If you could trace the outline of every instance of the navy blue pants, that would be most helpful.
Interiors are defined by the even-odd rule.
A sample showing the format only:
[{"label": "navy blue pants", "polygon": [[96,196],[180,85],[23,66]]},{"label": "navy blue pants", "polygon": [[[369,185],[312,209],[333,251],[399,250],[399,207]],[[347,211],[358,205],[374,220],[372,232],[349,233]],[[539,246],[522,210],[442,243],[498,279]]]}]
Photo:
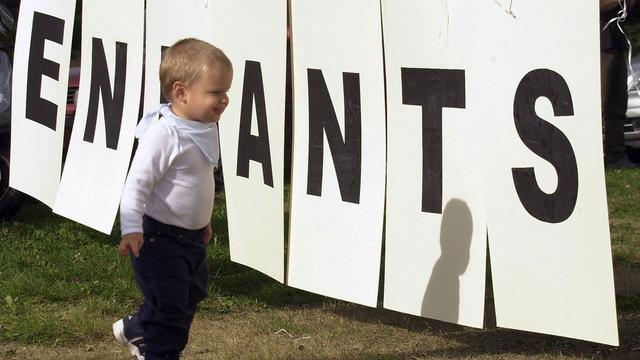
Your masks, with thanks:
[{"label": "navy blue pants", "polygon": [[135,279],[144,297],[143,302],[133,320],[141,330],[146,348],[145,359],[177,359],[188,342],[189,330],[198,304],[207,296],[208,266],[206,259],[207,248],[204,242],[205,229],[189,230],[159,222],[145,215],[143,221],[144,243],[138,258],[131,257],[133,271]]}]

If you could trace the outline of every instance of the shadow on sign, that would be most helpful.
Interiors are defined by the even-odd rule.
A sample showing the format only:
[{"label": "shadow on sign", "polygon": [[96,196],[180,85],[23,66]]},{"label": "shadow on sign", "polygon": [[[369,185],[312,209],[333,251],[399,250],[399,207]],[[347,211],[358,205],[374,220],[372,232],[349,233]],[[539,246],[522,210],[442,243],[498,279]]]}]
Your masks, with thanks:
[{"label": "shadow on sign", "polygon": [[434,266],[422,303],[421,315],[427,317],[454,323],[458,323],[460,302],[459,285],[459,277],[464,274],[469,263],[471,239],[473,232],[473,221],[470,209],[464,201],[457,199],[451,199],[447,204],[443,212],[442,217],[440,236],[441,255]]}]

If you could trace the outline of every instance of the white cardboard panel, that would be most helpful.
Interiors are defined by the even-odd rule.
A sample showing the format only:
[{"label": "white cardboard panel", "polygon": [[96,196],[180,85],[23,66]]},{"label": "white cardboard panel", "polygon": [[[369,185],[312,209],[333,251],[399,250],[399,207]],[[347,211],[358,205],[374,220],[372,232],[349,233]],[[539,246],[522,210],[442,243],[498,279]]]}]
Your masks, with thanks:
[{"label": "white cardboard panel", "polygon": [[[481,34],[473,6],[468,0],[441,2],[414,0],[384,0],[383,16],[387,89],[387,196],[385,258],[384,308],[479,328],[483,326],[486,250],[486,215],[483,190],[483,154],[486,141],[491,135],[479,117],[479,104],[490,99],[481,85],[481,70],[476,59],[482,54],[477,42]],[[436,102],[441,95],[444,99],[451,88],[459,102],[447,101],[442,111],[441,133],[442,189],[427,181],[427,191],[433,196],[441,191],[442,198],[427,209],[423,209],[423,167],[427,170],[424,179],[434,175],[437,164],[423,166],[423,140],[430,144],[437,131],[425,121],[426,132],[423,136],[423,107],[408,99],[411,93],[409,89],[403,89],[411,80],[407,75],[403,81],[402,68],[420,69],[420,73],[443,77],[442,83],[420,80],[421,98]],[[438,153],[432,146],[427,146],[427,152]],[[462,80],[451,76],[465,76]]]},{"label": "white cardboard panel", "polygon": [[183,0],[179,1],[169,0],[153,0],[147,2],[146,15],[146,36],[144,108],[145,113],[156,107],[160,102],[161,93],[159,79],[159,68],[161,59],[162,47],[169,47],[179,40],[186,38],[194,37],[206,41],[212,42],[213,32],[213,7],[215,3],[208,0]]},{"label": "white cardboard panel", "polygon": [[[533,2],[514,2],[512,9],[514,17],[489,5],[476,15],[486,24],[491,24],[493,36],[482,38],[482,69],[488,75],[485,84],[494,97],[484,108],[482,119],[491,135],[492,150],[489,159],[491,178],[488,189],[489,240],[497,322],[498,326],[544,333],[616,345],[618,341],[611,252],[603,167],[600,111],[598,1],[560,0],[544,0]],[[560,182],[558,173],[551,164],[528,148],[518,134],[514,118],[514,106],[517,88],[525,75],[537,69],[559,74],[566,84],[572,101],[562,98],[564,91],[548,76],[534,84],[540,89],[552,87],[550,94],[522,106],[533,106],[537,115],[562,132],[569,141],[576,159],[578,187],[575,207],[566,220],[555,222],[538,220],[521,203],[515,187],[511,169],[533,167],[537,184],[545,194],[555,193]],[[573,115],[555,116],[551,101],[559,108],[564,104],[573,103]],[[554,151],[566,158],[570,152],[554,143]],[[548,136],[540,139],[535,146],[550,148],[544,144],[552,139]],[[555,206],[548,206],[545,213],[550,214]],[[556,209],[563,205],[557,202]]]},{"label": "white cardboard panel", "polygon": [[[380,265],[385,175],[385,119],[380,4],[373,0],[362,0],[345,2],[336,0],[326,1],[295,0],[291,2],[292,36],[293,40],[294,132],[288,282],[291,286],[333,297],[371,306],[376,305]],[[320,100],[309,96],[308,69],[321,70],[343,138],[345,134],[345,110],[343,73],[357,73],[359,77],[361,109],[361,174],[359,202],[343,201],[338,182],[332,154],[323,131],[322,196],[308,195],[309,126],[310,122],[309,101]],[[353,113],[353,103],[346,110]],[[352,169],[356,163],[350,163]]]},{"label": "white cardboard panel", "polygon": [[[12,95],[11,150],[10,186],[34,197],[51,207],[53,207],[60,180],[68,79],[74,18],[75,0],[60,0],[44,1],[23,0],[21,5],[15,44],[13,76],[17,81],[13,81]],[[44,118],[35,119],[33,115],[27,117],[27,86],[29,77],[29,60],[31,52],[38,49],[30,49],[32,38],[35,12],[42,14],[37,16],[52,17],[64,22],[62,44],[55,41],[45,40],[43,58],[51,62],[59,64],[58,80],[44,75],[34,79],[41,82],[41,90],[39,97],[57,106],[54,127],[43,126]],[[39,29],[35,32],[43,32],[46,38],[54,38],[54,32],[50,29],[44,30],[43,25],[38,25]],[[42,70],[39,62],[34,62],[31,72],[36,73]]]},{"label": "white cardboard panel", "polygon": [[[219,124],[224,177],[231,260],[252,267],[284,283],[284,207],[283,200],[284,134],[284,116],[286,69],[287,2],[283,0],[274,0],[257,2],[249,0],[219,0],[214,3],[215,12],[214,21],[215,45],[221,47],[232,61],[234,68],[234,80],[229,93],[230,102]],[[271,171],[265,166],[266,180],[262,162],[249,160],[249,172],[238,175],[238,164],[239,152],[248,152],[246,140],[240,142],[241,116],[243,110],[250,134],[244,130],[244,134],[261,138],[260,142],[268,141],[268,149],[260,148],[249,159],[255,158],[258,152],[269,159],[265,164],[271,164]],[[265,113],[258,119],[258,103],[264,101]],[[266,125],[261,134],[258,121],[264,121]],[[257,65],[262,75],[261,84],[258,80]],[[264,95],[260,95],[260,84]],[[253,94],[248,90],[255,87]],[[244,72],[251,65],[251,70]]]},{"label": "white cardboard panel", "polygon": [[[111,233],[130,159],[139,108],[142,72],[143,48],[144,1],[118,0],[84,2],[83,12],[82,63],[79,99],[69,150],[60,186],[54,208],[54,212],[105,233]],[[117,42],[126,43],[126,83],[124,87],[124,95],[122,119],[117,146],[109,145],[107,141],[107,132],[103,97],[99,96],[95,133],[93,142],[85,141],[85,132],[88,122],[93,53],[99,47],[93,47],[93,38],[102,39],[112,94],[121,90],[120,86],[115,86],[116,52]],[[118,19],[118,26],[114,26],[113,19]],[[111,97],[111,93],[104,96]]]}]

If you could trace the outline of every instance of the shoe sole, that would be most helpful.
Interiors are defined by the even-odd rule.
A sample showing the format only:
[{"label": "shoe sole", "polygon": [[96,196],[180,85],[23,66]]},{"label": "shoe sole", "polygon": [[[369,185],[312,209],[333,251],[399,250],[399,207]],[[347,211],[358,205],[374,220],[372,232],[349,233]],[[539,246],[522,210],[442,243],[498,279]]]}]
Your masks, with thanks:
[{"label": "shoe sole", "polygon": [[145,360],[145,358],[144,356],[140,354],[138,347],[130,343],[126,345],[131,355],[136,357],[137,360]]},{"label": "shoe sole", "polygon": [[124,346],[128,346],[128,341],[124,335],[124,324],[122,320],[118,320],[117,322],[113,323],[112,328],[114,336],[119,343]]},{"label": "shoe sole", "polygon": [[[138,347],[130,343],[124,334],[124,324],[122,320],[119,320],[112,325],[113,334],[116,339],[121,345],[126,346],[132,356],[135,356],[137,360],[145,360],[144,356],[140,354]],[[134,339],[132,340],[138,340]]]}]

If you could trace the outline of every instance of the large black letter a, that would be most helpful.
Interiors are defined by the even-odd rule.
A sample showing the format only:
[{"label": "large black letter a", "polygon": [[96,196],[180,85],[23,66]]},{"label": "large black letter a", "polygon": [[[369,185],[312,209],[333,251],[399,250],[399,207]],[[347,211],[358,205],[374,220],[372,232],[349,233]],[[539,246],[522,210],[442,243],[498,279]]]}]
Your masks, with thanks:
[{"label": "large black letter a", "polygon": [[[237,168],[237,175],[242,177],[249,178],[249,161],[254,160],[262,164],[262,171],[264,184],[273,187],[273,179],[266,110],[263,80],[260,63],[253,61],[246,61],[245,66],[243,89],[241,108],[239,134]],[[255,99],[257,121],[259,136],[255,136],[251,134],[251,124],[254,99]]]}]

